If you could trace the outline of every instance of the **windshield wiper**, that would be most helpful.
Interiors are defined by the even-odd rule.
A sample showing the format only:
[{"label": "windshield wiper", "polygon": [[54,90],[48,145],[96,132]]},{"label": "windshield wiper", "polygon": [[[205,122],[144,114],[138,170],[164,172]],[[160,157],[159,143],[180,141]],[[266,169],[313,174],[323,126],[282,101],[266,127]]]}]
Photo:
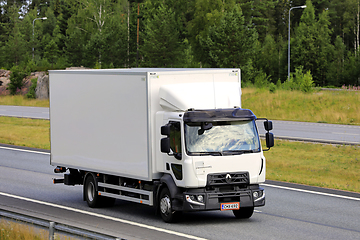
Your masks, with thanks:
[{"label": "windshield wiper", "polygon": [[222,151],[223,154],[228,155],[239,155],[249,153],[253,153],[257,151],[255,150],[225,150],[227,151]]},{"label": "windshield wiper", "polygon": [[191,155],[200,156],[208,156],[206,155],[215,156],[221,156],[223,155],[222,152],[191,152]]}]

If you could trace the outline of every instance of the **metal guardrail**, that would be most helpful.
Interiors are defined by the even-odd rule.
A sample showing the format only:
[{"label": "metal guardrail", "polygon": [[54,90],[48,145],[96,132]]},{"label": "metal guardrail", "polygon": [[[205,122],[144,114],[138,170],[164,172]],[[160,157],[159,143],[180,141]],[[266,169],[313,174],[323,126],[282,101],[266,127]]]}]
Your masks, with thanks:
[{"label": "metal guardrail", "polygon": [[13,212],[1,209],[0,210],[0,217],[4,219],[15,220],[26,223],[36,225],[34,226],[40,227],[44,229],[49,229],[49,240],[55,240],[55,234],[66,234],[66,236],[73,237],[77,239],[88,239],[111,240],[125,240],[127,239],[107,235],[75,227],[53,222],[46,220]]}]

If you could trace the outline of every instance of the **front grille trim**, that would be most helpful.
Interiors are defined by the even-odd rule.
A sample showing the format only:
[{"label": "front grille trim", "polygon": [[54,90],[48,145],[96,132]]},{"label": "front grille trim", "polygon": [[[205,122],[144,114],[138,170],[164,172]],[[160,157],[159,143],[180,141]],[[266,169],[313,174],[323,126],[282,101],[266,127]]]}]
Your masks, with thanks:
[{"label": "front grille trim", "polygon": [[207,186],[212,186],[231,185],[248,185],[249,183],[249,173],[247,172],[230,172],[228,173],[220,173],[208,174],[207,179]]}]

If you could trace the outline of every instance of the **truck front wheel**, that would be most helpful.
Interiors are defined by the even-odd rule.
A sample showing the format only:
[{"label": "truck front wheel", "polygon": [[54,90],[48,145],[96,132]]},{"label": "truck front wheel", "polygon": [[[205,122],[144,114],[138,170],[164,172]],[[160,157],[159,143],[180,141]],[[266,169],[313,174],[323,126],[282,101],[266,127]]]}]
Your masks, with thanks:
[{"label": "truck front wheel", "polygon": [[244,207],[237,210],[233,210],[233,214],[234,214],[236,218],[240,219],[244,219],[249,218],[252,216],[254,209],[254,207]]},{"label": "truck front wheel", "polygon": [[172,202],[170,193],[168,189],[169,188],[163,188],[161,191],[159,199],[159,202],[160,214],[163,220],[168,223],[174,222],[178,221],[181,215],[181,212],[175,211],[172,210]]}]

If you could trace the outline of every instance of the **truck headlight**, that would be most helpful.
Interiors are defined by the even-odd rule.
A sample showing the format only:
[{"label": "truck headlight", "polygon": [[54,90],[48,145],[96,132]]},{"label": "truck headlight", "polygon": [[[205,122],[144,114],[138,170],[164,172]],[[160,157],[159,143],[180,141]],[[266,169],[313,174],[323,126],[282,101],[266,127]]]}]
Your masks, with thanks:
[{"label": "truck headlight", "polygon": [[263,200],[265,197],[265,192],[262,190],[258,191],[254,191],[253,193],[253,196],[254,202]]},{"label": "truck headlight", "polygon": [[197,198],[198,201],[202,203],[204,202],[204,196],[202,195],[198,195]]},{"label": "truck headlight", "polygon": [[204,205],[204,196],[202,195],[185,195],[186,201],[192,204],[197,205]]}]

